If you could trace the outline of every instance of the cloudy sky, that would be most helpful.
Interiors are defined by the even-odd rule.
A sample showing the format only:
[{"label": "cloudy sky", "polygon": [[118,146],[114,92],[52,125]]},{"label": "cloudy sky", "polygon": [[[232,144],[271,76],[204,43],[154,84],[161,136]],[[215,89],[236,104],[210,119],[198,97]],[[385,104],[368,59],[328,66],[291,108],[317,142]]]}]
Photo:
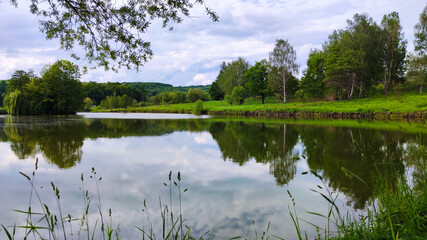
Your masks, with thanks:
[{"label": "cloudy sky", "polygon": [[[297,58],[302,70],[305,66],[310,49],[320,47],[334,29],[342,29],[346,27],[346,19],[351,19],[355,13],[367,13],[379,24],[384,15],[396,10],[399,14],[405,37],[408,41],[408,51],[413,51],[413,27],[418,21],[419,15],[426,4],[425,0],[206,0],[207,5],[215,10],[220,18],[220,22],[212,23],[200,6],[191,12],[192,18],[186,18],[182,24],[174,26],[173,32],[162,28],[159,23],[153,22],[144,40],[152,42],[154,57],[140,72],[122,70],[117,73],[101,69],[93,70],[82,77],[81,81],[112,82],[138,81],[147,82],[162,82],[178,86],[210,84],[217,76],[221,62],[233,60],[240,56],[246,58],[251,64],[268,57],[268,53],[272,50],[276,39],[288,39],[297,51]],[[70,59],[70,54],[59,49],[58,41],[54,40],[47,41],[39,30],[37,17],[30,14],[25,1],[17,1],[21,4],[18,9],[10,5],[9,1],[3,0],[0,5],[0,79],[8,79],[16,69],[32,69],[38,73],[43,65],[53,62],[58,59]],[[86,63],[73,61],[82,66]]]}]

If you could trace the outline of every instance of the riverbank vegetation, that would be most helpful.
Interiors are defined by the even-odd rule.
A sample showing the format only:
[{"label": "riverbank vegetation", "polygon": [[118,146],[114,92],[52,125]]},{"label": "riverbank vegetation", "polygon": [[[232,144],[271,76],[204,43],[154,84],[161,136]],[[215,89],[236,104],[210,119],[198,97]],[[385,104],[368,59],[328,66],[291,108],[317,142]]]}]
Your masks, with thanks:
[{"label": "riverbank vegetation", "polygon": [[[390,114],[400,118],[408,117],[412,113],[417,113],[417,118],[422,119],[427,111],[427,94],[420,94],[415,90],[401,92],[397,90],[394,94],[390,94],[386,97],[380,93],[373,96],[361,99],[355,99],[352,101],[318,101],[314,102],[294,101],[289,101],[285,104],[279,103],[272,97],[266,99],[264,104],[261,104],[261,99],[246,99],[243,105],[231,105],[225,100],[203,102],[203,106],[202,113],[207,114],[261,116],[271,116],[282,113],[292,113],[296,116],[317,117],[325,117],[321,114],[336,113],[350,114],[355,113],[366,114],[366,118],[383,118],[387,119]],[[195,107],[195,103],[184,103],[182,104],[166,104],[132,108],[127,108],[108,110],[112,112],[139,112],[148,113],[152,112],[165,113],[192,113]],[[106,110],[100,109],[94,109],[93,111],[105,112]],[[352,116],[355,118],[364,118],[361,116]]]}]

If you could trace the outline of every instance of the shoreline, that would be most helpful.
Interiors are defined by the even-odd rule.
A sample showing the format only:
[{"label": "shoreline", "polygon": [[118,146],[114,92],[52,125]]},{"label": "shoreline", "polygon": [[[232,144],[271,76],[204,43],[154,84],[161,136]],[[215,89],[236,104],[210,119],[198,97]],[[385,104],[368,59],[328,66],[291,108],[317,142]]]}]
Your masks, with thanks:
[{"label": "shoreline", "polygon": [[[252,111],[246,111],[224,110],[220,111],[216,110],[203,110],[201,115],[226,116],[234,116],[257,117],[268,117],[284,119],[346,119],[350,120],[353,119],[357,120],[361,119],[366,120],[394,120],[398,121],[401,120],[422,121],[427,119],[427,112],[414,112],[410,113],[392,112],[363,113],[357,112],[315,112],[295,111],[291,112],[285,111],[264,111],[260,110]],[[184,109],[176,110],[178,109],[159,108],[155,109],[151,108],[128,108],[124,109],[115,109],[99,111],[93,111],[96,112],[109,112],[132,113],[174,113],[193,114],[193,111]]]}]

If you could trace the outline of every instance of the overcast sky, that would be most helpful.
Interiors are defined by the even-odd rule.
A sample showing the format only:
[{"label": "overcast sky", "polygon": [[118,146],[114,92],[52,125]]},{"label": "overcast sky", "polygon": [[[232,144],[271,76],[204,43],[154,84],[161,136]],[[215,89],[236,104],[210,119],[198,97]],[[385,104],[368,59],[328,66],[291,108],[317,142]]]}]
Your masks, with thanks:
[{"label": "overcast sky", "polygon": [[[224,61],[228,62],[242,56],[252,64],[263,59],[268,59],[268,54],[274,47],[275,39],[288,39],[297,51],[297,60],[301,67],[300,74],[305,67],[310,49],[319,48],[333,30],[346,28],[346,19],[351,19],[355,13],[367,13],[379,25],[383,16],[395,10],[399,13],[405,37],[408,41],[408,51],[413,51],[413,28],[426,4],[425,0],[258,0],[206,0],[207,5],[216,11],[220,18],[220,22],[212,23],[200,6],[191,11],[192,18],[186,18],[182,24],[174,26],[174,31],[169,31],[156,22],[152,24],[144,40],[152,42],[153,58],[140,72],[122,70],[117,73],[100,69],[92,70],[82,77],[81,81],[112,82],[128,82],[132,81],[169,83],[175,86],[206,85],[214,81],[218,73],[220,63]],[[21,7],[15,8],[6,0],[0,1],[0,79],[9,79],[14,71],[20,69],[24,70],[33,69],[38,73],[45,64],[61,59],[70,59],[70,54],[59,49],[58,40],[47,40],[39,30],[37,17],[31,14],[25,4],[29,1],[17,0]],[[86,63],[72,61],[82,66]]]}]

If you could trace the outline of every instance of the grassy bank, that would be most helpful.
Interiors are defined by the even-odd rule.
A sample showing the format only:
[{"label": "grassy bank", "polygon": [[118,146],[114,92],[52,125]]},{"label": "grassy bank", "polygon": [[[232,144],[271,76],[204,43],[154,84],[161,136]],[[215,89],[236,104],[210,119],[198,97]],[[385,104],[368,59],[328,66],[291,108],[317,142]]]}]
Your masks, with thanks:
[{"label": "grassy bank", "polygon": [[[267,99],[266,104],[261,104],[261,100],[257,99],[247,99],[243,105],[231,105],[224,101],[213,101],[203,102],[202,112],[206,114],[217,115],[240,115],[263,116],[292,117],[327,118],[364,118],[387,119],[421,119],[427,112],[427,94],[421,94],[414,92],[408,92],[399,94],[392,94],[387,97],[380,94],[371,97],[349,101],[335,101],[331,102],[325,101],[311,101],[309,102],[297,101],[285,103],[277,103],[273,98]],[[97,110],[100,112],[130,112],[153,113],[194,113],[196,106],[195,102],[182,104],[158,105],[142,107],[121,109],[103,110]]]}]

